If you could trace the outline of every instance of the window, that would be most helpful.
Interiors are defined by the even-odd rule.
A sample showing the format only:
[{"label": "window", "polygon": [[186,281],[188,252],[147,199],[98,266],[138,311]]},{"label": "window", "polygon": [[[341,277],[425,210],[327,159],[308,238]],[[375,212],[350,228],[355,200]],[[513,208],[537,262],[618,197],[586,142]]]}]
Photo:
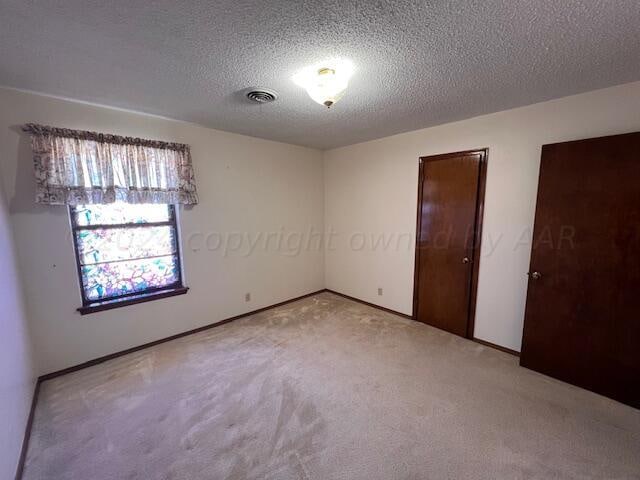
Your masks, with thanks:
[{"label": "window", "polygon": [[90,205],[74,206],[70,208],[72,229],[81,288],[83,306],[79,309],[82,314],[187,292],[182,283],[178,235],[174,206],[163,204],[135,204],[115,203],[104,205]]}]

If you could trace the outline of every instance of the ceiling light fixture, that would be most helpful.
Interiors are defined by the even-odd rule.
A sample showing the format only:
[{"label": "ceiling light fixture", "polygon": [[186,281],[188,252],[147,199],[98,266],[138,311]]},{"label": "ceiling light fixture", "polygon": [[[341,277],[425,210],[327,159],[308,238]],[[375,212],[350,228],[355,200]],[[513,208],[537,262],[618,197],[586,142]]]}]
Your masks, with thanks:
[{"label": "ceiling light fixture", "polygon": [[317,64],[303,69],[293,76],[293,80],[296,84],[306,89],[307,92],[314,101],[329,108],[341,98],[345,92],[354,69],[350,61],[343,59],[330,60],[332,61],[321,62]]}]

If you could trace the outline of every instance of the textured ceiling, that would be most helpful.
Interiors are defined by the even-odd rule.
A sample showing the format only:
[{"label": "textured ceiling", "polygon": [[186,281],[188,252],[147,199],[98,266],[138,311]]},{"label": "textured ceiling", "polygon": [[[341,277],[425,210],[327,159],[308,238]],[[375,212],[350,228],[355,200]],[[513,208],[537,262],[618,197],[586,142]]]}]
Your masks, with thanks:
[{"label": "textured ceiling", "polygon": [[[139,0],[0,0],[0,84],[150,113],[193,122],[223,130],[324,149],[340,146],[589,90],[640,79],[640,0],[347,1]],[[313,102],[290,79],[300,67],[334,56],[351,58],[357,69],[345,97],[329,111]],[[269,87],[281,93],[278,102],[262,106],[247,103],[239,92],[253,85]]]}]

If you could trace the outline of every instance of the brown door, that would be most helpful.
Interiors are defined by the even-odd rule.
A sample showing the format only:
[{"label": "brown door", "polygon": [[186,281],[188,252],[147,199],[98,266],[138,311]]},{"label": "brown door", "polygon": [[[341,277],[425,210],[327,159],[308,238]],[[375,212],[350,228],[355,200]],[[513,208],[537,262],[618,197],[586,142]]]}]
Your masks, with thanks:
[{"label": "brown door", "polygon": [[521,358],[521,365],[640,408],[640,132],[543,146]]},{"label": "brown door", "polygon": [[472,337],[479,248],[485,172],[486,150],[479,150],[420,158],[420,175],[419,180],[415,286],[414,297],[414,313],[417,320],[461,336]]}]

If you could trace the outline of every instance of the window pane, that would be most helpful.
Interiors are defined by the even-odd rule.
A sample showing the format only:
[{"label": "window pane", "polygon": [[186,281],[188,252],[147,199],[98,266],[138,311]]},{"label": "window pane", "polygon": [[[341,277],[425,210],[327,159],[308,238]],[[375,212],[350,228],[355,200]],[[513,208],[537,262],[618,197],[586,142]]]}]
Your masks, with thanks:
[{"label": "window pane", "polygon": [[104,205],[79,205],[74,208],[75,219],[78,226],[99,225],[108,225],[130,223],[143,223],[168,221],[170,218],[170,210],[168,205],[162,204],[133,204],[115,203]]},{"label": "window pane", "polygon": [[139,258],[172,254],[176,251],[176,245],[172,227],[168,226],[117,228],[82,230],[77,230],[78,250],[79,261],[82,265],[133,259]]},{"label": "window pane", "polygon": [[[172,214],[174,208],[165,204],[131,204],[118,203],[106,205],[89,205],[73,207],[71,211],[77,248],[76,252],[80,270],[84,304],[123,297],[130,298],[147,293],[151,290],[180,286],[180,266],[177,254],[178,242],[175,218]],[[165,221],[168,225],[156,226],[147,224]]]},{"label": "window pane", "polygon": [[92,265],[82,267],[83,284],[87,299],[94,301],[125,294],[143,291],[147,289],[172,285],[178,281],[178,270],[177,257],[172,255],[157,258]]}]

